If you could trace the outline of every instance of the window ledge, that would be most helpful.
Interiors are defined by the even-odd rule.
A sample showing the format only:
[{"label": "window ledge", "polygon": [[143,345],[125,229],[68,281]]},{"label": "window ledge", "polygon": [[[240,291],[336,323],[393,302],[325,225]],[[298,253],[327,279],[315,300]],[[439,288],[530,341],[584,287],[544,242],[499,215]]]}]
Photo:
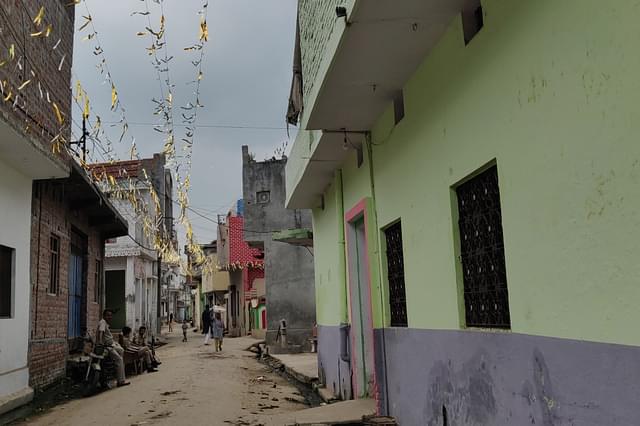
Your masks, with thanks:
[{"label": "window ledge", "polygon": [[461,330],[466,331],[481,332],[488,333],[486,332],[499,333],[512,333],[511,329],[498,328],[476,327],[462,327]]}]

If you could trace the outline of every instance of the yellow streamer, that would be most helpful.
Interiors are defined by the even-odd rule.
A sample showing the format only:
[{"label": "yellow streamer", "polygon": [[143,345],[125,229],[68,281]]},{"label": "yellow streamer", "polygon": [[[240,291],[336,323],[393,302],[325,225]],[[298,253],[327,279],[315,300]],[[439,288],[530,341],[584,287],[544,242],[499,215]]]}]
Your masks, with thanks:
[{"label": "yellow streamer", "polygon": [[203,16],[202,18],[201,16],[200,29],[200,33],[199,37],[200,41],[208,41],[208,29],[206,21]]},{"label": "yellow streamer", "polygon": [[53,102],[53,107],[58,121],[61,126],[64,122],[64,119],[60,110],[59,109],[59,108],[55,102]]},{"label": "yellow streamer", "polygon": [[114,110],[117,103],[118,97],[116,89],[114,85],[112,85],[111,102],[111,109]]},{"label": "yellow streamer", "polygon": [[44,18],[45,11],[44,7],[41,7],[38,13],[34,19],[33,21],[36,26],[40,26],[42,22],[43,16]]},{"label": "yellow streamer", "polygon": [[18,91],[20,91],[28,85],[31,81],[31,79],[28,80],[24,82],[18,87]]}]

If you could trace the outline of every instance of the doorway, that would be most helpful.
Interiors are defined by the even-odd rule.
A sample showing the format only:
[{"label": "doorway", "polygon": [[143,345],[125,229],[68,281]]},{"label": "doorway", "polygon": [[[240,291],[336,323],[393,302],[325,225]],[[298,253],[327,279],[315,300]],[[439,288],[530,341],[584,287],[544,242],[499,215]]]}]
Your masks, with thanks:
[{"label": "doorway", "polygon": [[68,339],[82,337],[86,327],[86,298],[87,288],[86,265],[87,241],[86,237],[82,234],[73,230],[71,234],[71,243],[70,250],[69,265],[68,322]]},{"label": "doorway", "polygon": [[366,232],[366,224],[364,210],[347,219],[348,266],[351,319],[351,334],[352,384],[356,397],[363,398],[374,396],[375,380],[375,367],[373,333],[373,320],[372,316],[368,251]]},{"label": "doorway", "polygon": [[113,310],[113,318],[111,326],[112,329],[121,329],[125,326],[126,322],[125,295],[125,270],[105,271],[105,288],[106,308]]}]

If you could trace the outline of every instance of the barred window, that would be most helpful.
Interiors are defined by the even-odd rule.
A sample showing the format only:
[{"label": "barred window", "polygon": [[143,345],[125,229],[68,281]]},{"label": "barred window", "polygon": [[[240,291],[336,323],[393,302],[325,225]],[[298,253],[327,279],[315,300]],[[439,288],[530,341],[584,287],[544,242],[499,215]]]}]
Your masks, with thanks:
[{"label": "barred window", "polygon": [[387,268],[389,288],[389,298],[391,317],[391,327],[404,327],[408,326],[404,272],[401,222],[398,222],[385,229],[386,245]]},{"label": "barred window", "polygon": [[497,167],[493,166],[456,188],[458,202],[461,258],[462,264],[466,326],[510,329],[510,321],[501,212]]},{"label": "barred window", "polygon": [[50,238],[50,277],[48,293],[57,295],[59,292],[59,286],[60,244],[60,239],[57,235],[52,234]]}]

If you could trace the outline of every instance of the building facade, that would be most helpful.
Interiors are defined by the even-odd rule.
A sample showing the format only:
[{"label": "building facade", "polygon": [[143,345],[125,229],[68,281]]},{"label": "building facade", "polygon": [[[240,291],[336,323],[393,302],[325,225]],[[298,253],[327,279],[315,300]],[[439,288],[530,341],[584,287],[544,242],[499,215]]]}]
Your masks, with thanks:
[{"label": "building facade", "polygon": [[[143,325],[155,333],[159,333],[161,322],[161,289],[158,277],[165,276],[168,269],[158,257],[152,236],[145,232],[143,221],[136,212],[129,199],[114,197],[113,203],[128,223],[128,236],[107,240],[105,251],[105,282],[106,306],[114,310],[113,329],[119,329],[126,325],[135,330]],[[161,217],[156,217],[155,221],[163,225],[158,231],[171,240],[175,240],[172,218],[172,191],[170,174],[165,168],[164,155],[156,154],[151,158],[136,160],[115,162],[111,164],[92,164],[92,170],[99,176],[105,174],[112,177],[118,183],[120,190],[135,191],[139,194],[139,202],[149,206],[154,206],[151,188],[155,191],[160,202]],[[152,208],[149,214],[155,217],[157,213]]]},{"label": "building facade", "polygon": [[[265,276],[264,280],[265,294],[264,299],[258,297],[259,302],[264,300],[267,327],[265,339],[271,353],[310,350],[310,341],[315,320],[315,300],[313,258],[311,250],[307,247],[292,244],[274,239],[274,233],[290,230],[311,229],[311,210],[285,209],[285,174],[286,158],[268,160],[261,162],[255,161],[250,154],[247,146],[242,146],[243,164],[244,240],[263,251]],[[262,311],[258,308],[254,322],[258,325],[262,320]],[[287,339],[281,338],[284,330]]]},{"label": "building facade", "polygon": [[327,387],[343,397],[376,397],[380,411],[395,416],[401,424],[584,424],[635,424],[640,416],[636,395],[640,394],[640,339],[628,327],[638,321],[635,249],[639,234],[637,187],[639,147],[635,140],[638,57],[634,41],[638,31],[630,0],[607,5],[593,1],[420,1],[390,2],[301,0],[299,4],[299,40],[289,118],[301,126],[287,165],[287,207],[312,208],[320,370]]},{"label": "building facade", "polygon": [[244,232],[243,201],[239,200],[235,208],[230,210],[227,215],[219,218],[217,248],[219,269],[227,273],[229,284],[226,303],[227,307],[226,316],[226,326],[231,336],[244,336],[250,334],[257,328],[257,336],[264,335],[263,323],[254,324],[255,315],[253,311],[259,308],[260,303],[256,286],[256,279],[264,278],[263,252],[257,248],[251,248],[244,239]]},{"label": "building facade", "polygon": [[80,348],[82,338],[88,335],[94,336],[104,302],[104,244],[106,239],[126,235],[127,229],[125,221],[80,166],[72,164],[70,178],[34,181],[31,223],[31,330],[29,338],[29,363],[30,385],[37,391],[65,377],[68,354]]},{"label": "building facade", "polygon": [[[69,120],[61,125],[52,107],[54,101],[63,117],[71,117],[70,66],[64,66],[58,71],[59,62],[64,55],[70,65],[73,51],[74,8],[67,8],[63,0],[45,0],[41,2],[1,2],[0,7],[0,45],[6,53],[6,66],[0,68],[2,101],[0,105],[0,215],[2,219],[0,226],[0,335],[2,339],[0,354],[0,414],[32,399],[33,391],[29,384],[28,353],[30,330],[30,249],[32,182],[37,179],[62,178],[69,176],[68,154],[63,150],[59,153],[54,153],[57,140],[70,138]],[[48,39],[32,37],[33,28],[22,23],[32,23],[41,6],[47,9],[46,19],[41,25],[52,24],[53,34]],[[52,103],[42,102],[37,82],[44,92]],[[52,39],[61,40],[55,52],[51,52]],[[19,63],[23,72],[17,72]]]}]

